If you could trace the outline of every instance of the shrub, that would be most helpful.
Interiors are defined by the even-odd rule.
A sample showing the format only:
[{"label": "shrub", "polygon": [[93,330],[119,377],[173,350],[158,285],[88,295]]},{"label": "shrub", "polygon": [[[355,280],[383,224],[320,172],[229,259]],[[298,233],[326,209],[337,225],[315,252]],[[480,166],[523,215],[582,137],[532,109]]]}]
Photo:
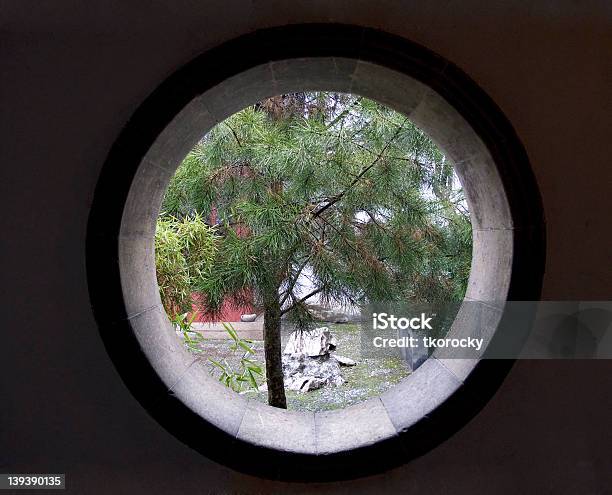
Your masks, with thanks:
[{"label": "shrub", "polygon": [[166,311],[171,319],[182,313],[191,312],[193,303],[192,296],[196,282],[204,277],[211,268],[216,250],[217,238],[214,228],[207,225],[201,215],[195,214],[182,219],[162,214],[158,219],[155,237],[155,255],[157,278],[162,302]]}]

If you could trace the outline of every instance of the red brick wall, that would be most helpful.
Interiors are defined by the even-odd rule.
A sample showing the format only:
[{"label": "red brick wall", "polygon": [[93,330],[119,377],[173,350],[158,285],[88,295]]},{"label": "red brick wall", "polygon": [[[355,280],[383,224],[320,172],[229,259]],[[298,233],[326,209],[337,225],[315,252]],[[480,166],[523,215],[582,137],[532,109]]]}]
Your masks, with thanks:
[{"label": "red brick wall", "polygon": [[193,294],[192,296],[195,302],[193,306],[193,311],[197,313],[194,321],[199,322],[221,321],[226,322],[239,322],[241,314],[247,314],[254,313],[255,311],[252,304],[244,306],[237,307],[235,303],[230,299],[226,299],[223,303],[221,313],[214,318],[210,315],[206,313],[205,303],[201,294]]}]

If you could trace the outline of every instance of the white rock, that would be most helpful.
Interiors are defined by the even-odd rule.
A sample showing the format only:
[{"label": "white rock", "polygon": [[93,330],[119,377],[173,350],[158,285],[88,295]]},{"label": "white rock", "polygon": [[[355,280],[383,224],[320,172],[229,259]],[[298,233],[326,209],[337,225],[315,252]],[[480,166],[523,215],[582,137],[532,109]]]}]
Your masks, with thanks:
[{"label": "white rock", "polygon": [[342,366],[354,366],[358,363],[356,361],[347,357],[338,355],[336,354],[332,354],[331,357],[338,361],[338,363]]},{"label": "white rock", "polygon": [[304,354],[285,354],[282,359],[283,363],[283,371],[285,386],[288,389],[297,391],[302,393],[320,388],[327,385],[339,386],[345,382],[340,373],[340,366],[338,361],[330,358],[329,354],[322,356],[310,357]]},{"label": "white rock", "polygon": [[308,331],[294,331],[290,336],[284,350],[284,354],[293,355],[293,354],[310,356],[311,357],[322,356],[327,354],[336,347],[335,340],[328,327],[321,327]]}]

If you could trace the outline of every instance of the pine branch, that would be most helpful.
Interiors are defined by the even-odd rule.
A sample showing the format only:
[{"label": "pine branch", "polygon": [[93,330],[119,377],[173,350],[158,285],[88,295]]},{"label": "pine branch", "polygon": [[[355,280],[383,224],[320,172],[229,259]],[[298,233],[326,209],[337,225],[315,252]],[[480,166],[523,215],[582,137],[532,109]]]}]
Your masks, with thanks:
[{"label": "pine branch", "polygon": [[296,301],[295,302],[295,303],[281,311],[281,316],[287,313],[292,310],[297,306],[302,304],[310,298],[318,294],[324,290],[324,287],[320,287],[316,289],[315,289],[305,296]]},{"label": "pine branch", "polygon": [[281,308],[292,292],[298,280],[300,275],[304,269],[307,265],[311,258],[309,255],[299,268],[296,273],[293,277],[280,303]]},{"label": "pine branch", "polygon": [[239,147],[243,147],[241,142],[237,135],[237,134],[233,128],[226,122],[228,121],[224,121],[223,124],[228,128],[229,128],[233,135]]},{"label": "pine branch", "polygon": [[389,231],[387,227],[382,225],[377,221],[375,217],[369,210],[366,209],[362,210],[366,212],[366,213],[375,225],[376,225],[380,228],[387,233],[389,233]]},{"label": "pine branch", "polygon": [[[385,145],[381,151],[373,161],[360,172],[346,189],[332,197],[332,199],[325,205],[314,212],[313,215],[315,217],[319,216],[325,211],[342,199],[361,179],[365,174],[377,164],[384,155],[385,152],[391,144],[397,137],[403,127],[399,127],[389,141]],[[409,119],[405,118],[404,123]]]}]

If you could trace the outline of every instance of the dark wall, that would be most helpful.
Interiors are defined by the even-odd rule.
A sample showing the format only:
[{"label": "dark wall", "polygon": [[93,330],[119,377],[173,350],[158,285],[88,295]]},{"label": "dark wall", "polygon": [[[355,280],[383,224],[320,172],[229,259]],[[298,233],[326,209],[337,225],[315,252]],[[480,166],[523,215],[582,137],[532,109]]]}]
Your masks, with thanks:
[{"label": "dark wall", "polygon": [[[154,422],[128,392],[107,356],[89,308],[84,259],[87,216],[98,174],[111,145],[130,115],[162,80],[201,51],[253,29],[296,22],[343,22],[382,28],[422,44],[458,65],[489,93],[511,121],[529,154],[542,194],[547,222],[547,263],[543,296],[547,299],[610,299],[612,286],[612,230],[610,224],[612,173],[609,156],[612,133],[612,3],[605,1],[465,1],[323,0],[295,1],[181,0],[162,2],[13,0],[0,2],[0,172],[1,278],[0,472],[65,472],[72,493],[272,492],[309,493],[314,488],[255,480],[215,464],[178,442]],[[612,364],[608,361],[528,361],[517,363],[497,395],[473,421],[452,438],[423,457],[382,476],[316,488],[322,492],[368,493],[374,488],[391,492],[603,493],[612,481]]]}]

